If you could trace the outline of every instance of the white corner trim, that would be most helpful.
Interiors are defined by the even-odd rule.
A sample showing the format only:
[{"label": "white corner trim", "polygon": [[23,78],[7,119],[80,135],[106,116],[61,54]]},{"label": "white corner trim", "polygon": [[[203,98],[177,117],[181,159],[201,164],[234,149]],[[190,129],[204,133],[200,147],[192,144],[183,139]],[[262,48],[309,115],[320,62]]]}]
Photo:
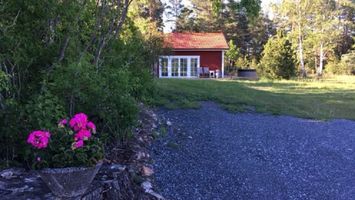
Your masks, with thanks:
[{"label": "white corner trim", "polygon": [[224,77],[224,51],[222,51],[222,64],[221,75],[223,79]]}]

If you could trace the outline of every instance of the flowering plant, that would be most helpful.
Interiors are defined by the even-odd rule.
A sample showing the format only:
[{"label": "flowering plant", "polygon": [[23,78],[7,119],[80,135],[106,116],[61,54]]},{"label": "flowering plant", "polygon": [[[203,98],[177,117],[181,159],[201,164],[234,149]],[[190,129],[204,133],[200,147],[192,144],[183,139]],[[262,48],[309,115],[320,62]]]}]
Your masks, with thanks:
[{"label": "flowering plant", "polygon": [[33,168],[41,168],[48,167],[53,168],[70,167],[85,166],[89,167],[94,165],[103,158],[103,146],[96,133],[96,127],[94,123],[88,120],[87,114],[79,113],[69,120],[67,119],[61,119],[58,124],[58,129],[49,131],[40,130],[36,130],[28,134],[27,143],[31,145],[34,153],[33,162]]}]

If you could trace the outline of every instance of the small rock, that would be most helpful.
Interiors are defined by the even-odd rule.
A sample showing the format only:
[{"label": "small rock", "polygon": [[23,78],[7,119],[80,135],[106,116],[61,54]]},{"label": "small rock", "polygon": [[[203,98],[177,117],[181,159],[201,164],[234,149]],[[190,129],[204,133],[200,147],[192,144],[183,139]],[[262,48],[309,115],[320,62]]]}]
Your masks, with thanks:
[{"label": "small rock", "polygon": [[25,191],[32,191],[33,189],[34,188],[27,186],[29,185],[24,185],[23,187],[17,188],[10,188],[11,191],[12,189],[12,193],[23,193]]},{"label": "small rock", "polygon": [[117,164],[112,164],[110,167],[110,169],[123,171],[124,170],[126,169],[126,166],[121,165]]},{"label": "small rock", "polygon": [[153,187],[150,181],[146,181],[141,184],[141,185],[145,192],[153,196],[157,199],[160,200],[164,200],[165,198],[159,194],[153,191],[152,187],[153,189]]},{"label": "small rock", "polygon": [[159,194],[153,191],[152,191],[148,193],[156,198],[156,199],[161,200],[165,200],[165,198]]},{"label": "small rock", "polygon": [[26,183],[32,183],[36,181],[36,177],[31,177],[29,178],[25,178],[24,181]]},{"label": "small rock", "polygon": [[189,139],[193,139],[193,137],[192,136],[188,136]]},{"label": "small rock", "polygon": [[142,167],[142,172],[144,176],[151,176],[154,172],[152,168],[145,166]]},{"label": "small rock", "polygon": [[148,181],[146,181],[141,184],[141,185],[145,192],[149,193],[152,189],[152,183]]},{"label": "small rock", "polygon": [[154,123],[152,125],[153,130],[154,128],[155,130],[158,126]]},{"label": "small rock", "polygon": [[139,151],[136,155],[137,160],[140,160],[145,157],[145,153],[140,151],[140,153]]},{"label": "small rock", "polygon": [[0,176],[3,178],[8,179],[14,178],[13,173],[12,171],[8,170],[4,170],[3,173],[2,171]]},{"label": "small rock", "polygon": [[172,122],[169,121],[169,119],[166,123],[167,126],[172,126]]},{"label": "small rock", "polygon": [[137,139],[141,142],[145,142],[144,141],[142,137],[140,137]]}]

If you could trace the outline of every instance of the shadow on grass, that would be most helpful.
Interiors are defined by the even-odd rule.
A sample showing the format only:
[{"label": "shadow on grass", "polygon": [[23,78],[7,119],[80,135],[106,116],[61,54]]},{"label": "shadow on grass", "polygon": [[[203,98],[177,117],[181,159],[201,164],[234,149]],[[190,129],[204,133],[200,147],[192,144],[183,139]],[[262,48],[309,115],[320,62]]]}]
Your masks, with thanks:
[{"label": "shadow on grass", "polygon": [[[221,104],[223,108],[233,112],[253,111],[274,114],[290,115],[304,118],[321,119],[332,119],[336,118],[351,119],[355,120],[355,88],[325,88],[321,85],[323,88],[314,88],[306,82],[258,82],[246,81],[248,82],[232,81],[198,80],[173,80],[158,80],[158,94],[155,99],[155,105],[172,109],[181,108],[199,108],[199,101],[213,101]],[[263,90],[257,89],[254,87],[270,87],[270,90]],[[298,91],[295,93],[296,87]],[[312,89],[306,88],[311,87]]]}]

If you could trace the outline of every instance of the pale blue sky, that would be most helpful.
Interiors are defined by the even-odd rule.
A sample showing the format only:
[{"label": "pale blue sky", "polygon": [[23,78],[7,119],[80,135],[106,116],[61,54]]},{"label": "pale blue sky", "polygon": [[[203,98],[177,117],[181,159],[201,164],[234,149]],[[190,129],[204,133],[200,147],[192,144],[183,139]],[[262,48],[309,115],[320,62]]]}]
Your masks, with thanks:
[{"label": "pale blue sky", "polygon": [[[277,3],[281,1],[282,0],[262,0],[262,2],[261,6],[264,13],[268,13],[270,11],[269,7],[270,3]],[[164,14],[163,18],[165,27],[164,28],[164,32],[171,32],[173,24],[173,22],[166,22],[166,17]],[[190,5],[190,1],[188,0],[183,0],[183,4],[186,6],[188,6]],[[162,0],[163,4],[164,3],[168,2],[168,0]]]}]

